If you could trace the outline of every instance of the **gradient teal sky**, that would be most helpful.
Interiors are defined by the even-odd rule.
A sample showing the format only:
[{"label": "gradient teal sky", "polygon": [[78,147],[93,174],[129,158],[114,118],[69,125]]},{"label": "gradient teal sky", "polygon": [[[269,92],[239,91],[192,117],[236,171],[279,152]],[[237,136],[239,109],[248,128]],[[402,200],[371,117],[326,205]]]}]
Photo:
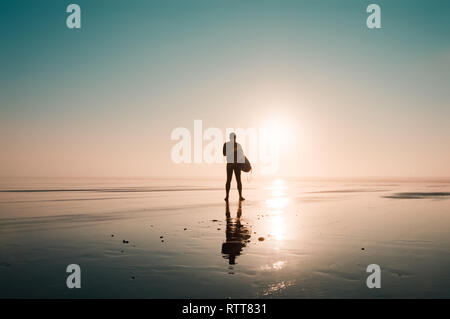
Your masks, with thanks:
[{"label": "gradient teal sky", "polygon": [[[294,129],[289,153],[282,154],[280,174],[300,176],[423,176],[450,177],[450,1],[357,1],[218,0],[114,1],[33,1],[7,0],[0,3],[1,70],[0,75],[0,176],[200,176],[223,175],[223,167],[219,165],[176,165],[170,162],[171,131],[179,125],[192,129],[194,119],[202,119],[205,127],[257,127],[277,117]],[[366,6],[375,2],[382,7],[382,30],[369,30],[366,26]],[[78,3],[82,10],[82,30],[70,30],[65,26],[68,3]]]}]

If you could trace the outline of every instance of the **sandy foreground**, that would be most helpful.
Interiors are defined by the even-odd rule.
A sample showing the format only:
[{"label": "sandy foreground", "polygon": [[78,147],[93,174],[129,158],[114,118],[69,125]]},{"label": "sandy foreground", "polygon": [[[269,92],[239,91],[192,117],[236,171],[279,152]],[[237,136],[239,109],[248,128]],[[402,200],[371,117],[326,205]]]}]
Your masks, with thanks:
[{"label": "sandy foreground", "polygon": [[[223,180],[157,179],[23,179],[0,181],[0,297],[63,298],[79,297],[96,298],[411,298],[421,297],[450,298],[450,182],[343,181],[255,180],[244,182],[244,201],[239,209],[234,181],[228,213],[224,200]],[[82,273],[82,289],[68,289],[66,285],[66,266],[78,263]],[[381,289],[369,289],[366,285],[368,264],[378,264],[381,268]]]}]

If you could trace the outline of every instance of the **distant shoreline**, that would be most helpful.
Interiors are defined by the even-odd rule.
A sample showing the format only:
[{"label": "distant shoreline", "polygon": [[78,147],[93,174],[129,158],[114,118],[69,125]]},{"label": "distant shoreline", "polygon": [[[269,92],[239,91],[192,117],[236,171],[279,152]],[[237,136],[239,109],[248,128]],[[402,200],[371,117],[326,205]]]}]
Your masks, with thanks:
[{"label": "distant shoreline", "polygon": [[[318,181],[341,182],[345,181],[350,182],[400,182],[404,183],[411,182],[422,182],[445,183],[450,183],[450,177],[323,177],[285,176],[266,176],[262,177],[258,176],[254,176],[251,178],[255,181],[261,180],[262,181],[278,179],[283,179],[293,181],[303,181],[307,182],[312,181]],[[0,180],[23,180],[27,179],[32,180],[32,179],[39,180],[39,179],[46,180],[70,180],[68,179],[77,180],[85,179],[96,180],[128,180],[132,179],[141,180],[196,180],[200,181],[207,180],[216,181],[214,180],[223,181],[223,176],[200,177],[190,176],[179,177],[165,176],[139,176],[141,177],[131,176],[128,177],[124,176],[0,176]]]}]

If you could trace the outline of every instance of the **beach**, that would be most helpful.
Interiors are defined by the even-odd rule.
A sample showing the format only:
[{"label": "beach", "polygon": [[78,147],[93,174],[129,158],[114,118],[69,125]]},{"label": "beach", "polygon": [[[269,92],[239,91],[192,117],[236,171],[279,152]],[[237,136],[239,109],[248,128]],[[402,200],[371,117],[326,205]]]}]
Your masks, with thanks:
[{"label": "beach", "polygon": [[[422,298],[450,298],[450,181],[316,180],[286,179],[244,180],[244,200],[239,207],[236,185],[233,179],[229,207],[224,202],[224,179],[68,178],[25,178],[0,180],[0,298]],[[68,289],[66,285],[66,266],[77,263],[81,269],[81,289]],[[375,263],[381,267],[381,289],[368,289],[366,267]]]}]

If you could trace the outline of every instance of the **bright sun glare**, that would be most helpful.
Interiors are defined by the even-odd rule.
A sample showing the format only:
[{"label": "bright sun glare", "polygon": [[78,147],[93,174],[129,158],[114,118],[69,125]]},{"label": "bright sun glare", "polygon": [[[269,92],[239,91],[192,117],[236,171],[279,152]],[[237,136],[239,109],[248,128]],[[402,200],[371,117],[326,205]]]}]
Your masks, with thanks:
[{"label": "bright sun glare", "polygon": [[270,138],[272,143],[276,143],[282,148],[288,148],[291,146],[293,133],[293,129],[288,120],[275,117],[274,118],[266,122],[265,128],[268,130]]}]

